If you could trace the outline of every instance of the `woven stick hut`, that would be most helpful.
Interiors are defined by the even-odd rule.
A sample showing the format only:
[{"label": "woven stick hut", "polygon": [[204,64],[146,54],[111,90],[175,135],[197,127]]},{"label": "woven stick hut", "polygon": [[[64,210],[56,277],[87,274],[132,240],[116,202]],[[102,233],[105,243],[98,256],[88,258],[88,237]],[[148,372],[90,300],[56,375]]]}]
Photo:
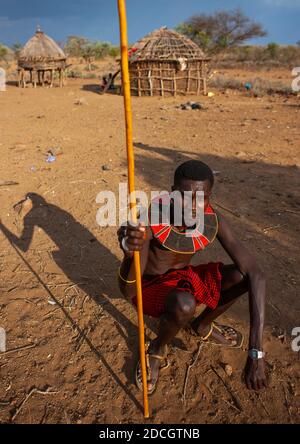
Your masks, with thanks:
[{"label": "woven stick hut", "polygon": [[50,87],[53,87],[54,73],[57,72],[59,77],[59,85],[63,87],[66,64],[66,56],[62,49],[55,43],[53,39],[48,36],[38,27],[34,36],[29,40],[21,51],[18,58],[18,80],[19,86],[26,87],[26,72],[29,72],[30,81],[35,88],[38,83],[44,86],[45,80],[45,74],[49,72],[50,82]]},{"label": "woven stick hut", "polygon": [[134,45],[130,55],[130,66],[131,88],[133,94],[140,96],[152,96],[156,95],[167,96],[172,96],[190,94],[207,94],[207,66],[209,59],[195,43],[186,37],[172,30],[165,28],[161,28],[148,35]]}]

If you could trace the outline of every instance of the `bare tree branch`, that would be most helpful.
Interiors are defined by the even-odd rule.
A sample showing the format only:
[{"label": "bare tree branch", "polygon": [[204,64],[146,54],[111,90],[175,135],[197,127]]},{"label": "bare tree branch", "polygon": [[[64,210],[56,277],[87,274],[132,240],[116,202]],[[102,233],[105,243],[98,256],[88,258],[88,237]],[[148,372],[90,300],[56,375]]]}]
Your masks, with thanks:
[{"label": "bare tree branch", "polygon": [[217,54],[251,39],[257,37],[264,37],[266,33],[261,24],[252,20],[239,9],[231,11],[221,11],[217,12],[212,15],[203,14],[195,15],[177,27],[177,30],[190,38],[198,44],[207,54],[212,55]]}]

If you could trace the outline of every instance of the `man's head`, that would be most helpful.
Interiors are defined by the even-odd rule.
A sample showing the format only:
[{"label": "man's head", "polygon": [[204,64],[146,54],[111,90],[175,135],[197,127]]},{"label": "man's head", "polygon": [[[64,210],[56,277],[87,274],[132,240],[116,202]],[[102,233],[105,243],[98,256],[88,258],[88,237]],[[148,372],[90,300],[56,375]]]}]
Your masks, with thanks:
[{"label": "man's head", "polygon": [[29,199],[32,201],[33,205],[37,206],[46,205],[47,203],[45,199],[41,196],[38,194],[30,192],[31,193],[27,193],[25,198],[26,200]]},{"label": "man's head", "polygon": [[196,192],[204,192],[204,209],[208,206],[214,183],[214,176],[212,171],[209,166],[202,162],[197,160],[189,160],[178,167],[175,172],[174,177],[174,184],[171,191],[179,191],[182,196],[182,208],[186,207],[187,204],[184,198],[184,191],[192,192],[193,199],[192,200],[192,216],[196,217]]}]

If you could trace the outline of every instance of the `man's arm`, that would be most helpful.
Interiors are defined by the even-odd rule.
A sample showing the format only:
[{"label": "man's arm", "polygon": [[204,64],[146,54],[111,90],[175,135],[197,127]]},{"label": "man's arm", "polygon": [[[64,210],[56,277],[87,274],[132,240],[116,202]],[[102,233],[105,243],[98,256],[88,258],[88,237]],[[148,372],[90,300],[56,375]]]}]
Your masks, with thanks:
[{"label": "man's arm", "polygon": [[[124,257],[119,270],[119,286],[122,293],[127,299],[130,299],[136,295],[136,285],[135,283],[136,279],[134,263],[134,251],[140,251],[141,276],[144,272],[147,264],[151,235],[151,229],[140,224],[136,227],[130,224],[126,227],[121,227],[118,232],[119,243],[124,255]],[[125,245],[129,251],[125,250],[122,244],[123,238],[127,239]]]},{"label": "man's arm", "polygon": [[24,226],[23,231],[20,237],[18,237],[2,224],[1,219],[0,222],[0,229],[7,238],[12,244],[16,246],[24,252],[26,252],[29,248],[33,235],[34,227],[31,221],[29,222],[27,217],[25,217],[24,220]]},{"label": "man's arm", "polygon": [[[263,273],[260,269],[252,255],[234,235],[230,227],[222,215],[218,212],[219,228],[217,238],[242,274],[248,279],[249,287],[249,300],[250,322],[249,349],[263,350],[263,336],[265,312],[265,293],[266,281]],[[265,368],[265,364],[263,358],[255,361],[249,358],[246,367],[246,381],[248,388],[261,388],[266,385]]]}]

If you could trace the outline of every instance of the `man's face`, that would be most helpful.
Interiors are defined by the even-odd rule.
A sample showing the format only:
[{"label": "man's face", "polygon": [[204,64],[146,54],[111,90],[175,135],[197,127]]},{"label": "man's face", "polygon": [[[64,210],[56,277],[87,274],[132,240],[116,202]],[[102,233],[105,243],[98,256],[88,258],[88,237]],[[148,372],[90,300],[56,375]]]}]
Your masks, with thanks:
[{"label": "man's face", "polygon": [[[183,179],[177,184],[172,187],[172,191],[179,191],[179,196],[180,202],[177,202],[182,205],[182,212],[187,211],[186,215],[187,214],[191,214],[194,219],[197,215],[197,212],[203,210],[202,204],[205,210],[209,204],[209,200],[212,193],[212,188],[210,183],[208,180],[202,181],[198,181]],[[203,192],[203,199],[196,199],[196,192]],[[186,193],[185,197],[185,191],[190,193]],[[173,202],[176,204],[176,201]]]}]

